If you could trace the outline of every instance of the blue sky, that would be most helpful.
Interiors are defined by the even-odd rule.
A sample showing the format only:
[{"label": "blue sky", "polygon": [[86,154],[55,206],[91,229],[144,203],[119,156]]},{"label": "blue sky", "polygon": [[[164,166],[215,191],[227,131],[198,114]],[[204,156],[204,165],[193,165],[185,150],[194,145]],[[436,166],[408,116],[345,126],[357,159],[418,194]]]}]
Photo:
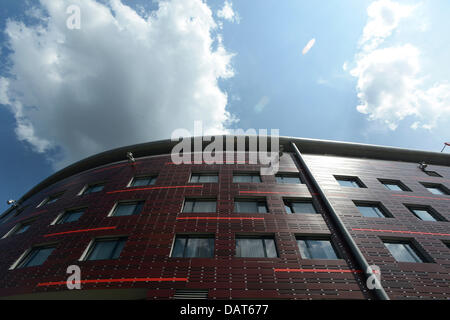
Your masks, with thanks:
[{"label": "blue sky", "polygon": [[[275,1],[172,0],[160,5],[156,2],[124,0],[105,1],[81,0],[54,2],[48,0],[36,1],[2,0],[0,14],[0,134],[0,146],[3,151],[0,160],[0,213],[7,208],[6,200],[19,198],[40,181],[66,165],[92,154],[123,145],[165,138],[176,128],[191,128],[194,120],[202,120],[211,132],[222,132],[228,128],[279,129],[281,135],[355,142],[437,151],[450,139],[449,53],[450,45],[448,41],[450,2],[446,0],[427,1],[375,0]],[[66,9],[71,3],[81,6],[81,30],[65,29]],[[306,54],[301,52],[312,38],[315,43]],[[229,124],[233,118],[240,121]]]}]

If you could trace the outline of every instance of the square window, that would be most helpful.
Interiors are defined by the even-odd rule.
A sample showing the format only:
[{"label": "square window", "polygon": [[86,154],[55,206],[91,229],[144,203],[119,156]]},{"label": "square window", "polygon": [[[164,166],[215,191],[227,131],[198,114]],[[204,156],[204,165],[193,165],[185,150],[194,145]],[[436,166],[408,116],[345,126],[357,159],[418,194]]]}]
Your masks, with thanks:
[{"label": "square window", "polygon": [[172,252],[172,257],[196,258],[210,258],[214,257],[214,240],[213,236],[186,235],[180,235],[176,237],[174,245]]},{"label": "square window", "polygon": [[216,173],[203,173],[199,174],[192,174],[190,180],[191,183],[217,183],[218,181],[218,174]]},{"label": "square window", "polygon": [[92,244],[89,249],[85,260],[96,260],[117,259],[120,255],[122,251],[126,241],[126,238],[106,238],[102,239],[96,239]]},{"label": "square window", "polygon": [[388,215],[386,210],[382,205],[378,203],[366,202],[356,202],[357,201],[354,202],[359,211],[364,217],[375,218],[383,218],[390,217],[390,215]]},{"label": "square window", "polygon": [[441,184],[425,183],[420,183],[431,193],[437,195],[449,195],[449,192],[447,188]]},{"label": "square window", "polygon": [[142,210],[144,205],[144,201],[127,201],[125,202],[119,202],[115,207],[111,215],[112,216],[126,216],[135,215],[139,214]]},{"label": "square window", "polygon": [[258,183],[262,182],[259,174],[234,174],[233,177],[233,183]]},{"label": "square window", "polygon": [[265,200],[263,199],[235,199],[234,204],[234,211],[237,213],[268,213],[267,205]]},{"label": "square window", "polygon": [[435,210],[428,206],[417,206],[405,205],[415,216],[421,220],[426,221],[443,221],[444,219],[440,217],[438,213]]},{"label": "square window", "polygon": [[276,248],[275,241],[273,237],[257,237],[259,236],[251,237],[242,237],[240,236],[236,238],[236,257],[257,258],[277,258],[278,256]]},{"label": "square window", "polygon": [[338,255],[334,248],[330,239],[328,238],[297,238],[297,242],[300,252],[301,256],[305,259],[339,259]]},{"label": "square window", "polygon": [[182,212],[185,213],[192,213],[197,212],[195,213],[212,212],[216,212],[216,200],[210,199],[186,199],[184,205]]},{"label": "square window", "polygon": [[277,183],[282,184],[301,184],[303,183],[299,175],[289,174],[278,174],[275,176]]},{"label": "square window", "polygon": [[401,181],[395,180],[389,180],[379,179],[380,182],[384,185],[386,189],[393,191],[411,191],[409,188],[404,185]]},{"label": "square window", "polygon": [[17,266],[17,268],[20,268],[36,266],[42,265],[47,259],[53,251],[56,248],[53,246],[44,246],[40,247],[36,247],[31,249],[29,253],[25,255],[25,257],[21,260]]},{"label": "square window", "polygon": [[104,185],[102,184],[97,184],[93,185],[90,185],[85,188],[82,193],[84,195],[93,193],[102,191],[104,189]]},{"label": "square window", "polygon": [[425,260],[410,242],[404,241],[385,241],[384,243],[386,247],[390,252],[393,257],[399,262],[426,262]]},{"label": "square window", "polygon": [[78,221],[80,217],[84,214],[85,209],[76,209],[72,210],[65,211],[57,221],[56,224],[62,224],[71,222]]},{"label": "square window", "polygon": [[356,177],[344,176],[335,176],[335,178],[340,185],[340,186],[345,187],[362,188],[366,188],[366,186],[362,183],[360,179]]},{"label": "square window", "polygon": [[131,181],[130,187],[136,187],[154,185],[156,182],[157,176],[147,176],[143,177],[137,177],[133,178],[132,183]]},{"label": "square window", "polygon": [[313,200],[284,200],[285,205],[285,209],[288,214],[294,214],[292,213],[303,214],[316,214],[318,213],[312,201]]}]

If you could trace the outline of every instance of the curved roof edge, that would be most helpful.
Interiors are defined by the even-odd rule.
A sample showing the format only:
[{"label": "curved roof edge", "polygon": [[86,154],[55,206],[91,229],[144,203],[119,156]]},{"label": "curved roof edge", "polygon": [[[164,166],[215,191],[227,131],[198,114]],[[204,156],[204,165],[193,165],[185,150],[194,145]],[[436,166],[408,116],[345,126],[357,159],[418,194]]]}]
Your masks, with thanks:
[{"label": "curved roof edge", "polygon": [[[291,152],[290,141],[294,142],[302,153],[327,155],[384,160],[412,162],[419,162],[424,161],[428,164],[450,166],[450,154],[392,147],[364,144],[325,140],[279,136],[279,143],[284,146],[284,151]],[[36,193],[57,182],[71,176],[84,171],[111,163],[127,160],[126,153],[131,151],[136,158],[155,155],[170,154],[172,149],[179,141],[174,141],[167,139],[121,147],[99,153],[81,160],[58,171],[41,182],[31,189],[17,201],[21,204]],[[256,137],[254,136],[245,136],[222,135],[213,137],[222,137],[225,151],[226,149],[225,143],[227,139],[246,138],[246,147],[248,147],[248,137]],[[192,140],[197,139],[203,139],[203,147],[210,143],[211,136],[205,136],[201,137],[193,137]],[[266,138],[270,141],[271,136],[255,136],[258,138]],[[10,212],[11,208],[5,212]],[[270,142],[268,148],[270,151]]]}]

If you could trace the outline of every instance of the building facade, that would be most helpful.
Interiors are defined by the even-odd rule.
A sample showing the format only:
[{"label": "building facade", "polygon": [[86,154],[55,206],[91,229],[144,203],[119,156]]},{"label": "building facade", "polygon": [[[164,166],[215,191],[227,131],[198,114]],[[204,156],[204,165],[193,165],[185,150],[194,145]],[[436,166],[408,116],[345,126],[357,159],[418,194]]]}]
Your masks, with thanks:
[{"label": "building facade", "polygon": [[[54,174],[36,186],[0,217],[0,299],[174,299],[179,298],[250,299],[450,299],[450,154],[328,141],[282,137],[280,143],[283,151],[278,172],[273,175],[260,175],[261,164],[251,163],[247,149],[244,160],[217,164],[196,163],[174,165],[170,153],[176,142],[161,141],[135,145],[108,151],[80,161]],[[66,280],[77,275],[80,270],[81,290],[68,288]],[[371,286],[371,273],[377,276],[379,267],[381,288]],[[135,161],[127,160],[127,152],[132,152]],[[373,270],[365,270],[368,264]]]}]

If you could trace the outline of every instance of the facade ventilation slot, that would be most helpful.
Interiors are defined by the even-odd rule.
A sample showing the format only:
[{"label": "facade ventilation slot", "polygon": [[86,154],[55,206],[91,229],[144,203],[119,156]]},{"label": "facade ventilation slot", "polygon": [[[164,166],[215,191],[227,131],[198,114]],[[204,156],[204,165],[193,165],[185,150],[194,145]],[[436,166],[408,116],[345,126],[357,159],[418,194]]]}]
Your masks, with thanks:
[{"label": "facade ventilation slot", "polygon": [[208,290],[198,290],[192,289],[194,290],[184,289],[177,289],[173,298],[174,299],[208,299]]}]

